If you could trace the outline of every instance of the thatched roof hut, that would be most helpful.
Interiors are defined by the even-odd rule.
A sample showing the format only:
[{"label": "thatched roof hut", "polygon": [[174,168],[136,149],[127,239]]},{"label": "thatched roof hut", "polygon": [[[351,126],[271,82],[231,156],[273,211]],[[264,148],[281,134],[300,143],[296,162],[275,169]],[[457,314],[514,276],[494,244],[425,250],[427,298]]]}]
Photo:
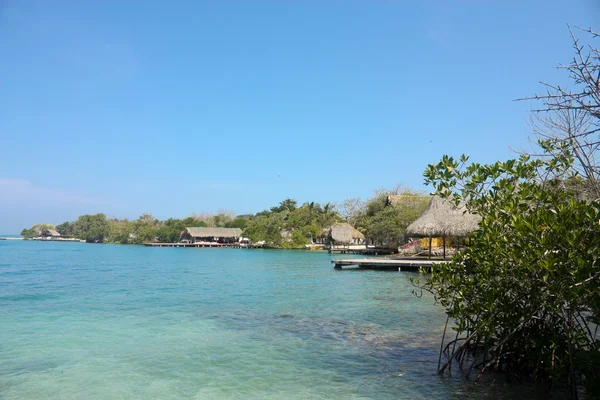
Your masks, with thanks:
[{"label": "thatched roof hut", "polygon": [[194,242],[199,241],[235,242],[241,237],[242,229],[238,228],[219,228],[197,227],[188,227],[181,233],[180,240],[190,240]]},{"label": "thatched roof hut", "polygon": [[351,244],[363,241],[365,236],[359,231],[347,223],[336,223],[330,227],[329,233],[329,237],[337,244]]},{"label": "thatched roof hut", "polygon": [[438,236],[445,237],[466,237],[477,228],[481,218],[477,215],[468,213],[464,205],[455,206],[448,201],[438,196],[434,196],[425,210],[414,222],[407,227],[406,232],[409,237],[434,237]]},{"label": "thatched roof hut", "polygon": [[59,237],[61,236],[59,232],[54,229],[44,229],[40,232],[40,236],[43,237]]}]

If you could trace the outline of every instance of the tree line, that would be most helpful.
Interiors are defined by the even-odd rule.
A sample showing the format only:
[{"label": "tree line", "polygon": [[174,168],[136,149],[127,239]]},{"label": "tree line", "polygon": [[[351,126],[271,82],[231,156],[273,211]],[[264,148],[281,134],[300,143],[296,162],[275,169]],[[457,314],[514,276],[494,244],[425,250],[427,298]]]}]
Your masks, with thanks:
[{"label": "tree line", "polygon": [[[371,198],[364,200],[357,198],[347,200],[339,204],[330,203],[306,202],[300,205],[295,199],[286,198],[276,205],[255,214],[236,215],[232,212],[204,213],[180,219],[172,218],[160,220],[147,213],[134,220],[111,218],[102,213],[81,215],[77,220],[65,222],[59,225],[37,224],[30,228],[23,229],[21,235],[27,238],[39,236],[43,228],[55,229],[64,237],[72,237],[95,243],[139,244],[152,242],[171,243],[178,242],[182,231],[187,227],[214,227],[239,228],[243,231],[242,235],[254,242],[263,242],[268,246],[278,248],[302,248],[322,237],[333,224],[346,222],[361,231],[371,243],[387,246],[396,246],[404,241],[404,232],[407,226],[419,216],[428,203],[429,197],[420,192],[401,186],[387,190],[376,190]],[[388,198],[395,198],[391,203]]]}]

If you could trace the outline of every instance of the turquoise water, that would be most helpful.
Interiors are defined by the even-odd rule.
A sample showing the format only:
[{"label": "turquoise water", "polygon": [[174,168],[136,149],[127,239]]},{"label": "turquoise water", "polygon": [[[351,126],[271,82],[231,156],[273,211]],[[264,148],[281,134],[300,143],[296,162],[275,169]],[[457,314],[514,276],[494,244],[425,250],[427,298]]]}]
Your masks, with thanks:
[{"label": "turquoise water", "polygon": [[334,271],[329,254],[319,252],[219,249],[150,248],[134,246],[69,243],[0,241],[0,399],[231,399],[357,399],[484,398],[513,397],[514,388],[497,385],[475,385],[456,378],[440,377],[435,373],[439,340],[445,319],[442,310],[433,305],[431,297],[416,298],[411,294],[410,273],[363,271]]}]

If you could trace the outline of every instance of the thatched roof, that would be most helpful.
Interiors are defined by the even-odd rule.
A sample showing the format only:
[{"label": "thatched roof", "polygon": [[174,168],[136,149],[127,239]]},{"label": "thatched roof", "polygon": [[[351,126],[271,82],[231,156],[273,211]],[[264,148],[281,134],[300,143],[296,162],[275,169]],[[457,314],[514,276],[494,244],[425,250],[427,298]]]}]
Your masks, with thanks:
[{"label": "thatched roof", "polygon": [[206,238],[210,237],[229,238],[236,238],[240,237],[242,233],[242,229],[238,228],[219,228],[197,227],[187,227],[182,233],[182,235],[188,235],[192,237]]},{"label": "thatched roof", "polygon": [[336,223],[330,227],[329,236],[337,243],[351,243],[355,239],[364,239],[364,235],[359,231],[354,228],[348,223]]},{"label": "thatched roof", "polygon": [[61,236],[59,232],[54,229],[43,229],[40,235],[42,236],[59,237]]},{"label": "thatched roof", "polygon": [[477,215],[467,213],[464,205],[460,205],[456,207],[448,201],[438,196],[434,196],[425,210],[414,222],[407,227],[406,232],[408,236],[416,237],[420,236],[425,237],[445,236],[448,237],[463,237],[467,236],[476,229],[481,218]]}]

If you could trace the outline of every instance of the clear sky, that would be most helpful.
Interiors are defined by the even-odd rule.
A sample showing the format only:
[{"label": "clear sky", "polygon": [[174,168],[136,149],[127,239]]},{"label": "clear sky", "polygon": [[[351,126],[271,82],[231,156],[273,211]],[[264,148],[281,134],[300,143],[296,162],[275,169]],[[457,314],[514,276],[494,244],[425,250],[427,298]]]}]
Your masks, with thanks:
[{"label": "clear sky", "polygon": [[110,217],[135,218],[146,211],[162,219],[227,208],[238,213],[258,212],[289,196],[301,201],[335,202],[352,197],[369,197],[375,188],[389,188],[401,183],[423,189],[422,170],[445,154],[469,154],[474,161],[490,162],[515,156],[511,149],[527,145],[529,103],[511,100],[541,91],[540,80],[558,83],[569,82],[554,66],[569,62],[572,52],[567,24],[600,28],[600,2],[593,0],[571,1],[306,1],[140,1],[132,0],[42,1],[0,0],[0,233],[16,233],[34,223],[60,223],[84,213],[104,212]]}]

